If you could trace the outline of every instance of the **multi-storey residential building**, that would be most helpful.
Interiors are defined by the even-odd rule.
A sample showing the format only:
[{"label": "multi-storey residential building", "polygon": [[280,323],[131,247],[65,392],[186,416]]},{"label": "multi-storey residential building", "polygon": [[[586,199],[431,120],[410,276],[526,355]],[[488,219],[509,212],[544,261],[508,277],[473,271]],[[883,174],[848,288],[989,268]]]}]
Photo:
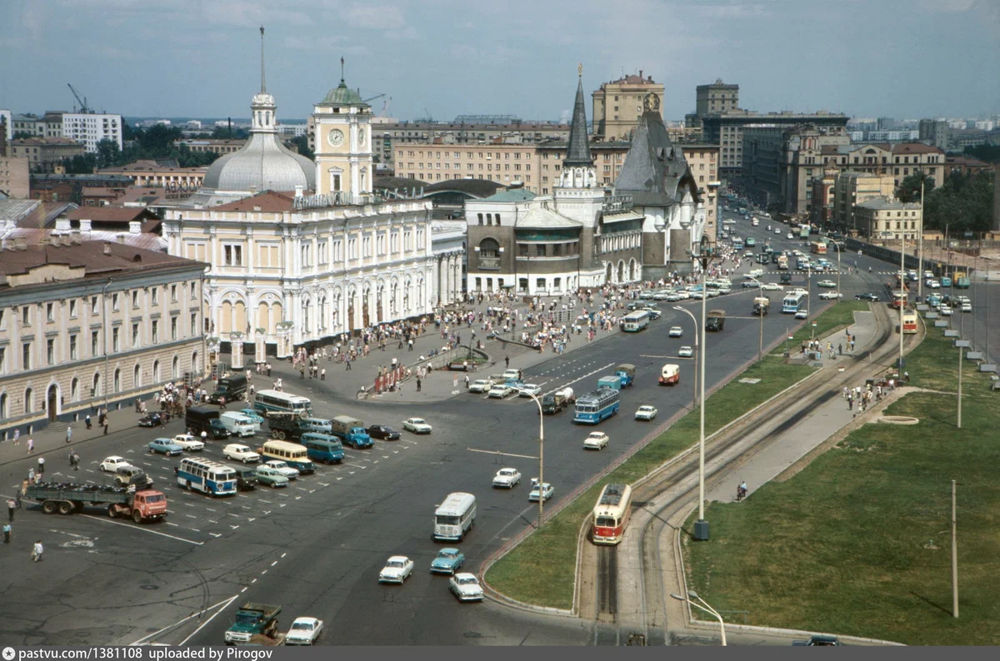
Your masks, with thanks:
[{"label": "multi-storey residential building", "polygon": [[70,139],[59,137],[48,137],[46,138],[28,138],[16,139],[11,142],[11,156],[15,158],[27,158],[32,172],[53,173],[57,166],[61,165],[63,159],[81,156],[85,153],[85,146]]},{"label": "multi-storey residential building", "polygon": [[708,115],[723,114],[739,109],[739,84],[724,84],[721,78],[710,84],[696,86],[696,110],[694,114],[698,119],[700,128],[700,119]]},{"label": "multi-storey residential building", "polygon": [[951,130],[947,121],[932,119],[920,119],[918,126],[918,133],[920,141],[939,148],[943,150],[947,150],[951,148]]},{"label": "multi-storey residential building", "polygon": [[862,236],[873,239],[897,240],[904,239],[909,241],[916,239],[922,226],[921,203],[904,203],[889,197],[876,197],[856,205],[857,232]]},{"label": "multi-storey residential building", "polygon": [[[5,148],[5,144],[11,141],[13,137],[13,115],[10,110],[0,109],[0,123],[3,127],[3,134],[0,138],[0,147]],[[1,152],[0,156],[6,156],[6,152]]]},{"label": "multi-storey residential building", "polygon": [[123,122],[120,114],[76,113],[63,113],[62,118],[62,136],[84,144],[88,153],[98,153],[97,145],[105,139],[115,143],[119,149],[123,149]]},{"label": "multi-storey residential building", "polygon": [[943,186],[947,169],[945,152],[939,148],[920,143],[904,143],[894,144],[882,143],[876,144],[826,145],[822,147],[822,165],[835,165],[844,170],[889,175],[893,177],[894,183],[898,187],[904,178],[921,171],[934,179],[936,186]]},{"label": "multi-storey residential building", "polygon": [[692,177],[696,181],[698,188],[698,195],[704,206],[705,214],[705,227],[704,232],[713,238],[717,236],[718,226],[717,222],[718,214],[718,207],[717,194],[719,183],[718,175],[719,157],[719,146],[711,144],[678,142],[678,146],[682,149]]},{"label": "multi-storey residential building", "polygon": [[[869,200],[882,197],[890,199],[894,197],[895,185],[893,178],[889,175],[875,174],[864,172],[841,171],[836,176],[833,189],[832,222],[838,229],[844,232],[852,232],[859,231],[859,225],[856,213],[857,206]],[[832,169],[837,166],[827,166]]]},{"label": "multi-storey residential building", "polygon": [[593,123],[595,140],[630,140],[644,111],[644,99],[650,94],[657,96],[662,107],[665,86],[654,82],[652,76],[644,77],[641,69],[638,75],[627,75],[619,79],[601,84],[600,88],[592,93],[593,101]]},{"label": "multi-storey residential building", "polygon": [[0,437],[7,438],[17,428],[24,434],[50,421],[78,419],[102,406],[115,408],[187,376],[203,377],[205,350],[203,342],[202,293],[203,264],[117,243],[75,242],[69,237],[51,236],[48,243],[29,245],[22,239],[4,242],[0,261]]},{"label": "multi-storey residential building", "polygon": [[0,157],[0,191],[9,198],[24,199],[30,197],[30,166],[28,158]]},{"label": "multi-storey residential building", "polygon": [[837,167],[825,166],[821,177],[812,179],[812,201],[810,211],[810,223],[816,227],[829,228],[833,220],[834,210],[835,185],[839,171]]},{"label": "multi-storey residential building", "polygon": [[42,118],[32,114],[18,114],[13,116],[13,134],[26,133],[31,137],[48,138],[63,138],[63,132],[62,119],[65,111],[47,111]]}]

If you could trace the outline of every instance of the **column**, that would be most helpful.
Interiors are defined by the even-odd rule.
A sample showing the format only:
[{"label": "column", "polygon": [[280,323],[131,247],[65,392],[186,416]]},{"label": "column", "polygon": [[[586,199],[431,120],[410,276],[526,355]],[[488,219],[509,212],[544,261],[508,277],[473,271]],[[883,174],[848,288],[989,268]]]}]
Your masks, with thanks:
[{"label": "column", "polygon": [[437,294],[437,301],[438,305],[444,305],[444,273],[443,258],[439,256],[436,258],[435,275]]}]

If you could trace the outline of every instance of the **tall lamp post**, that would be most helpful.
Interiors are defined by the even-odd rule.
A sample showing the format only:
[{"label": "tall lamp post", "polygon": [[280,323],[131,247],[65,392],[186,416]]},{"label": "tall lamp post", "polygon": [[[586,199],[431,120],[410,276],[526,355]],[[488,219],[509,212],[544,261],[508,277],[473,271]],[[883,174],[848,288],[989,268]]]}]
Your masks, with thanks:
[{"label": "tall lamp post", "polygon": [[[762,307],[759,313],[760,321],[759,343],[758,358],[758,363],[762,358],[762,342],[763,334],[764,312]],[[759,289],[761,299],[765,298],[763,287],[761,282],[756,278],[749,276],[744,276],[749,280],[756,283]]]},{"label": "tall lamp post", "polygon": [[826,242],[835,244],[837,248],[838,265],[837,272],[837,290],[838,294],[842,299],[841,280],[841,255],[843,246],[840,242],[828,237]]},{"label": "tall lamp post", "polygon": [[543,522],[544,502],[544,416],[541,403],[538,397],[531,393],[527,393],[522,390],[518,389],[519,394],[525,394],[531,398],[536,404],[538,408],[540,429],[539,464],[539,490],[538,513],[538,519],[537,528],[540,529]]},{"label": "tall lamp post", "polygon": [[696,317],[686,308],[679,306],[673,306],[673,309],[687,314],[692,320],[694,327],[694,385],[693,406],[698,406],[699,401],[698,378],[698,372],[699,362],[703,360],[699,352],[699,341],[698,322]]},{"label": "tall lamp post", "polygon": [[[720,613],[719,613],[706,602],[694,591],[688,590],[687,595],[689,596],[685,597],[675,593],[671,593],[670,596],[675,599],[686,602],[691,605],[716,617],[720,624],[722,646],[727,646],[724,621]],[[702,603],[698,604],[691,600],[693,598]]]},{"label": "tall lamp post", "polygon": [[[705,358],[703,355],[699,365],[700,377],[700,394],[699,398],[700,418],[699,447],[699,517],[694,526],[694,539],[700,541],[707,541],[709,537],[709,524],[704,517],[705,487],[704,473],[705,451]],[[707,314],[707,306],[706,285],[708,265],[716,255],[716,247],[714,241],[703,233],[700,242],[692,246],[692,257],[701,265],[701,281],[702,315],[700,327],[701,341],[701,353],[705,353],[707,346],[706,328]]]},{"label": "tall lamp post", "polygon": [[917,301],[923,301],[922,293],[923,279],[924,275],[923,268],[923,251],[922,247],[923,229],[924,199],[924,185],[925,181],[922,175],[921,180],[920,197],[921,211],[919,223],[919,230],[917,247],[918,255],[918,273],[919,271]]}]

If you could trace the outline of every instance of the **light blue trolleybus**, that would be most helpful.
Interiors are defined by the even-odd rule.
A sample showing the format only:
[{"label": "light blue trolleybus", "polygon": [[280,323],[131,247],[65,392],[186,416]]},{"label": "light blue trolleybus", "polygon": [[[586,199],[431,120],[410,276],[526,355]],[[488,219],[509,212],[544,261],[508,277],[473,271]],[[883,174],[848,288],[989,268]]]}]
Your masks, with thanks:
[{"label": "light blue trolleybus", "polygon": [[600,388],[578,398],[575,407],[574,423],[596,424],[616,414],[620,407],[620,394],[618,390],[611,388]]},{"label": "light blue trolleybus", "polygon": [[190,490],[196,490],[214,496],[237,495],[237,475],[235,470],[227,465],[207,459],[184,457],[175,471],[178,484]]}]

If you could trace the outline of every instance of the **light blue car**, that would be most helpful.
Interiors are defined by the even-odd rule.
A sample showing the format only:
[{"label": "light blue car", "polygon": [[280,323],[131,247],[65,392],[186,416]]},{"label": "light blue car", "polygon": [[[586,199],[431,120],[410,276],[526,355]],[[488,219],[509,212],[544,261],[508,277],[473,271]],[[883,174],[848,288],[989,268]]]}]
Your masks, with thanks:
[{"label": "light blue car", "polygon": [[250,408],[245,408],[247,409],[242,409],[238,412],[248,417],[255,423],[259,425],[263,425],[265,423],[265,419],[257,413],[254,409]]},{"label": "light blue car", "polygon": [[433,560],[430,570],[433,573],[438,573],[454,575],[464,564],[465,556],[458,548],[445,548],[440,550],[438,556]]},{"label": "light blue car", "polygon": [[152,453],[160,453],[167,456],[176,455],[180,455],[184,452],[184,447],[170,439],[164,438],[156,438],[148,444],[149,452]]}]

